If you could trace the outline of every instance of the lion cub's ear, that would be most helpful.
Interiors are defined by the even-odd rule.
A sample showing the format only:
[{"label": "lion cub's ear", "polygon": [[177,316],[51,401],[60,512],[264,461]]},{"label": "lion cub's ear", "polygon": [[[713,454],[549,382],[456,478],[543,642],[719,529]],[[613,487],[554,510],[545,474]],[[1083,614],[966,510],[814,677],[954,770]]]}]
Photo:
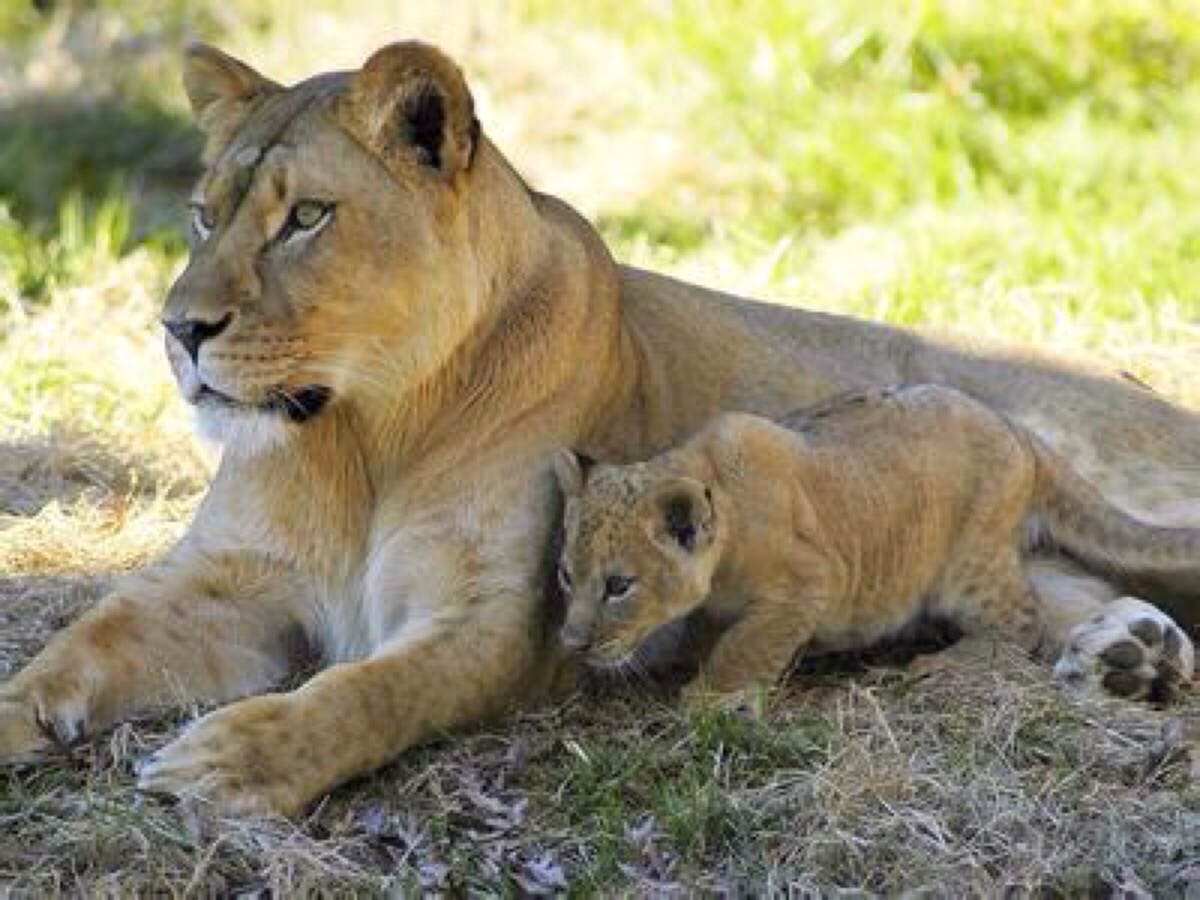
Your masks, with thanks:
[{"label": "lion cub's ear", "polygon": [[691,554],[711,542],[714,519],[714,513],[711,491],[706,485],[692,478],[677,477],[665,481],[655,489],[651,504],[653,520],[650,527],[653,540],[670,549],[681,549]]},{"label": "lion cub's ear", "polygon": [[250,101],[282,89],[280,85],[266,78],[242,62],[209,45],[194,43],[186,49],[183,73],[184,86],[194,114],[201,129],[210,134],[219,128],[227,126],[233,118],[241,120]]},{"label": "lion cub's ear", "polygon": [[473,100],[461,72],[454,62],[434,47],[419,42],[411,41],[389,45],[376,52],[353,77],[348,106],[351,127],[387,162],[406,156],[450,178],[469,166],[479,139],[479,124],[474,114]]},{"label": "lion cub's ear", "polygon": [[561,449],[555,452],[553,463],[554,470],[560,489],[566,497],[575,497],[582,494],[587,472],[595,465],[596,461],[585,454],[568,449]]}]

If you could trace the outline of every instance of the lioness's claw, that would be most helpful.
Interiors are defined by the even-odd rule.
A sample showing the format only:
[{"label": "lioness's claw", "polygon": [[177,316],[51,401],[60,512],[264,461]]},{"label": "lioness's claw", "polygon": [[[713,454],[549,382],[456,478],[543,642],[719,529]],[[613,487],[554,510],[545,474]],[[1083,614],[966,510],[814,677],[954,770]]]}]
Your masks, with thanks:
[{"label": "lioness's claw", "polygon": [[52,690],[20,690],[10,687],[0,688],[0,765],[23,765],[43,759],[62,747],[78,742],[86,735],[87,721],[85,694],[80,686],[66,679]]},{"label": "lioness's claw", "polygon": [[1195,652],[1191,641],[1168,616],[1149,604],[1132,597],[1125,597],[1114,602],[1100,615],[1074,628],[1055,668],[1055,675],[1067,683],[1099,688],[1116,695],[1133,699],[1166,700],[1177,688],[1193,679]]},{"label": "lioness's claw", "polygon": [[54,748],[54,744],[40,725],[34,712],[28,705],[15,701],[0,698],[0,765],[21,765],[36,761],[48,755]]}]

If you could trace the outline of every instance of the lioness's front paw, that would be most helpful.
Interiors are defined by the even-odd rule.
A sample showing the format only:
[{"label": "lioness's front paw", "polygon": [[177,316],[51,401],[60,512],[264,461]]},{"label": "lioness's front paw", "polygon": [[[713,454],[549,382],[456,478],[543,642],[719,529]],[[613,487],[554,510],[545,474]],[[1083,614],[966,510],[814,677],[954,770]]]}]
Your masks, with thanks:
[{"label": "lioness's front paw", "polygon": [[139,769],[138,789],[208,804],[217,811],[239,815],[290,815],[300,810],[315,792],[305,787],[305,774],[310,774],[314,761],[313,750],[299,745],[293,705],[286,695],[268,695],[244,700],[199,719],[170,744],[149,758]]},{"label": "lioness's front paw", "polygon": [[34,762],[44,758],[61,746],[73,743],[84,736],[86,727],[86,689],[72,679],[61,679],[58,683],[43,690],[36,687],[18,687],[12,683],[0,687],[0,765],[17,765]]},{"label": "lioness's front paw", "polygon": [[1195,652],[1191,641],[1170,617],[1148,603],[1132,597],[1123,597],[1110,604],[1102,614],[1073,628],[1055,668],[1056,676],[1068,682],[1102,688],[1116,695],[1133,699],[1167,699],[1180,686],[1189,683],[1194,673]]},{"label": "lioness's front paw", "polygon": [[54,747],[54,743],[40,725],[35,707],[25,699],[16,697],[6,697],[0,693],[0,765],[18,765],[36,761],[47,755]]}]

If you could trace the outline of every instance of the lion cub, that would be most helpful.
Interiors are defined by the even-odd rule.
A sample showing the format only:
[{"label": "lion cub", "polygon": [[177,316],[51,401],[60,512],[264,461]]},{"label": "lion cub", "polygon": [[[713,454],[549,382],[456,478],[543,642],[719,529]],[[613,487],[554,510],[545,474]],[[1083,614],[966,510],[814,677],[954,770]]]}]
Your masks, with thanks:
[{"label": "lion cub", "polygon": [[856,392],[788,417],[779,424],[747,414],[720,415],[685,444],[646,462],[622,466],[598,464],[564,449],[554,463],[565,498],[565,543],[558,576],[569,603],[562,641],[610,671],[639,666],[636,650],[653,630],[704,605],[706,613],[726,626],[701,671],[703,689],[727,692],[783,673],[799,646],[813,639],[832,649],[864,646],[898,630],[925,612],[953,620],[967,635],[998,635],[1034,650],[1040,641],[1039,605],[1022,569],[1021,548],[1029,536],[1043,533],[1070,553],[1097,566],[1122,569],[1200,571],[1200,529],[1158,528],[1134,519],[1110,505],[1034,435],[958,392],[933,385]]}]

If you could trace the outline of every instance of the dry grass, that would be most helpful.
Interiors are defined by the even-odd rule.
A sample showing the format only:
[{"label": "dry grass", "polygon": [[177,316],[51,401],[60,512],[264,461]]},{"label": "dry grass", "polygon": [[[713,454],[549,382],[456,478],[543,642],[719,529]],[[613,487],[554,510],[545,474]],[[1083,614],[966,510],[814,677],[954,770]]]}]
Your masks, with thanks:
[{"label": "dry grass", "polygon": [[[220,821],[136,795],[130,772],[136,760],[168,739],[174,723],[128,725],[48,767],[9,777],[0,796],[0,869],[14,890],[36,894],[53,890],[210,892],[423,889],[455,892],[636,890],[640,892],[862,889],[889,893],[919,889],[947,896],[994,895],[1010,890],[1076,895],[1119,890],[1181,897],[1200,884],[1196,847],[1200,802],[1188,744],[1200,726],[1200,710],[1194,701],[1167,714],[1117,702],[1064,697],[1027,663],[1012,657],[994,671],[953,672],[920,679],[882,670],[865,679],[825,679],[773,697],[761,718],[614,701],[536,712],[408,754],[399,764],[336,792],[299,823]],[[67,585],[41,582],[37,601]],[[89,590],[76,588],[75,604],[86,601]]]},{"label": "dry grass", "polygon": [[[0,52],[0,101],[38,112],[52,99],[69,111],[149,93],[166,118],[153,118],[158,176],[135,169],[117,199],[132,204],[133,223],[78,212],[45,225],[38,203],[76,185],[59,179],[12,190],[12,207],[34,223],[10,245],[0,223],[0,679],[13,671],[103,591],[108,579],[153,557],[184,528],[212,460],[193,440],[161,357],[154,310],[178,260],[178,244],[138,241],[177,216],[178,178],[192,163],[174,88],[175,49],[185,32],[226,33],[225,44],[283,79],[357,62],[387,34],[420,34],[459,54],[474,82],[486,128],[540,188],[562,194],[596,218],[624,257],[739,291],[900,321],[944,324],[1100,355],[1194,404],[1200,336],[1186,240],[1196,207],[1193,182],[1147,202],[1124,247],[1121,218],[1102,208],[1102,252],[1078,240],[1072,207],[1031,208],[1005,193],[941,203],[896,196],[887,215],[866,202],[837,227],[805,220],[782,234],[764,198],[809,175],[781,164],[788,151],[826,153],[810,114],[840,127],[889,89],[887,72],[808,89],[812,112],[770,107],[775,125],[748,114],[738,53],[703,57],[710,25],[662,25],[689,5],[653,4],[656,26],[622,33],[622,13],[540,13],[540,4],[315,3],[213,4],[181,0],[169,8],[136,0],[121,14],[61,15],[39,35],[35,66]],[[670,705],[575,702],[446,739],[338,792],[297,823],[215,821],[135,794],[131,765],[165,742],[183,720],[127,724],[45,767],[0,775],[0,895],[350,891],[614,892],[903,890],[953,896],[1003,893],[1189,895],[1200,892],[1200,698],[1193,692],[1167,711],[1062,695],[1029,663],[1008,657],[994,668],[917,677],[897,670],[807,678],[769,700],[761,717],[683,711]],[[815,11],[805,40],[871,47],[873,21],[908,16],[907,8],[851,3]],[[763,34],[753,66],[788,50],[785,31],[757,27],[771,4],[747,4],[745,22],[728,22],[730,45]],[[1115,151],[1186,157],[1196,138],[1176,121]],[[1092,170],[1090,131],[1077,140],[1046,120],[1046,155],[1066,154],[1070,169]],[[878,118],[930,107],[952,102],[934,91],[880,101]],[[904,138],[917,148],[932,124],[916,118]],[[72,154],[98,136],[87,130],[63,142]],[[116,161],[135,166],[144,146],[134,143]],[[878,67],[903,51],[897,31]],[[675,63],[649,63],[655,41]],[[1140,210],[1140,194],[1111,201]],[[15,157],[0,153],[0,182]],[[1155,230],[1183,222],[1160,243]],[[1018,129],[1001,139],[1022,148]],[[1049,241],[1061,260],[1039,255]]]}]

